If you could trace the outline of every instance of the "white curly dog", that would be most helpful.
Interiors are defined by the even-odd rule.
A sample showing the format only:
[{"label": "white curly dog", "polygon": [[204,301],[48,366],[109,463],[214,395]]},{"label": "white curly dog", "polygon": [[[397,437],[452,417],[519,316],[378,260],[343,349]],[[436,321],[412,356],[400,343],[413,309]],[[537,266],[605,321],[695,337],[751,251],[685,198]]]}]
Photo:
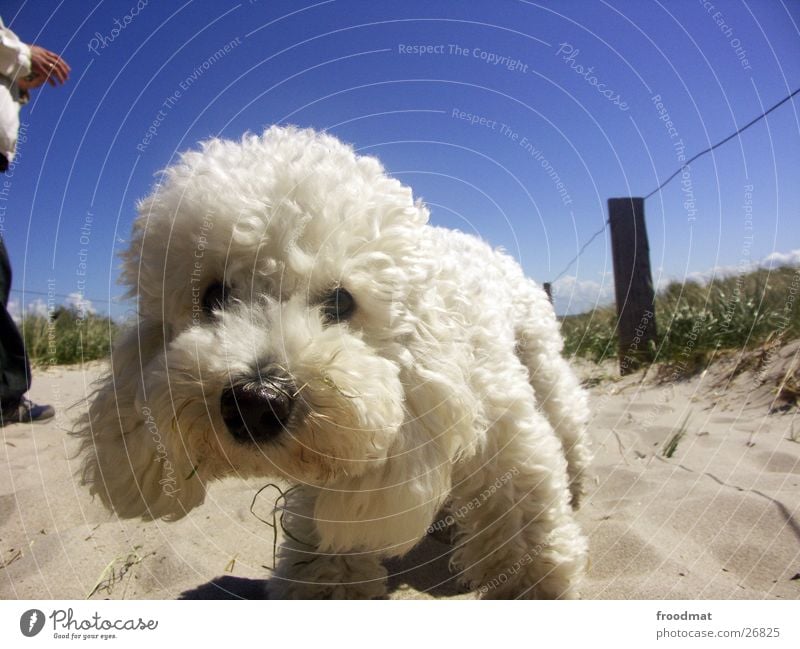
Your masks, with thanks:
[{"label": "white curly dog", "polygon": [[140,305],[138,323],[113,344],[110,375],[102,379],[79,430],[85,482],[118,516],[177,519],[203,502],[208,482],[227,476],[277,476],[297,485],[287,505],[287,535],[269,591],[272,597],[380,597],[386,592],[384,559],[403,555],[423,538],[442,507],[447,506],[456,524],[452,565],[463,582],[488,597],[574,598],[587,558],[587,543],[573,516],[589,461],[586,398],[564,358],[558,324],[546,295],[512,259],[471,236],[427,225],[429,211],[373,157],[360,156],[329,134],[275,126],[260,136],[247,135],[239,142],[211,139],[166,170],[150,196],[141,202],[129,249],[123,256],[123,279]]}]

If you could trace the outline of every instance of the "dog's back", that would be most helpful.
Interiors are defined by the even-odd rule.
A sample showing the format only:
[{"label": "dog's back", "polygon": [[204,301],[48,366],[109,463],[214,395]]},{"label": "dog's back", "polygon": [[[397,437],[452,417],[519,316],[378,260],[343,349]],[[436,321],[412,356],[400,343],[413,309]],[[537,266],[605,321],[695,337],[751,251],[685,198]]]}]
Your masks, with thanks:
[{"label": "dog's back", "polygon": [[[561,441],[567,458],[573,506],[577,507],[584,491],[583,476],[591,461],[586,431],[589,414],[586,396],[568,362],[562,357],[563,341],[553,307],[542,287],[525,275],[520,265],[502,249],[494,249],[479,238],[459,231],[427,226],[426,245],[430,247],[428,254],[440,261],[436,289],[447,298],[449,311],[469,323],[468,337],[487,335],[507,337],[506,343],[514,346],[517,356],[526,369],[538,403]],[[479,348],[475,340],[465,342]]]}]

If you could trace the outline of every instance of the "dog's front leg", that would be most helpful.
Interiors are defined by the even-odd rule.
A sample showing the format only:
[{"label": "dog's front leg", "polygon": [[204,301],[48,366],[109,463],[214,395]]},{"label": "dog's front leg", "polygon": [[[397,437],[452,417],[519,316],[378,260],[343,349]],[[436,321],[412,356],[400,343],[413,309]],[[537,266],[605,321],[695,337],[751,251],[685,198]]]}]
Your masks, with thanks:
[{"label": "dog's front leg", "polygon": [[574,519],[570,505],[566,464],[560,442],[544,416],[531,406],[523,416],[519,403],[516,410],[497,413],[491,433],[491,441],[483,451],[455,473],[450,514],[457,524],[456,548],[453,561],[462,572],[462,578],[485,598],[577,598],[577,586],[585,567],[587,551],[586,540]]},{"label": "dog's front leg", "polygon": [[371,554],[355,554],[342,555],[320,554],[313,551],[299,551],[289,545],[282,546],[280,560],[273,578],[269,580],[268,593],[270,598],[277,599],[373,599],[385,596],[387,571],[376,556]]},{"label": "dog's front leg", "polygon": [[317,548],[318,536],[313,517],[315,493],[313,489],[295,488],[288,497],[282,520],[284,539],[279,551],[278,564],[268,586],[268,594],[271,599],[373,599],[385,596],[387,571],[382,564],[378,554],[354,550],[341,554],[324,553]]}]

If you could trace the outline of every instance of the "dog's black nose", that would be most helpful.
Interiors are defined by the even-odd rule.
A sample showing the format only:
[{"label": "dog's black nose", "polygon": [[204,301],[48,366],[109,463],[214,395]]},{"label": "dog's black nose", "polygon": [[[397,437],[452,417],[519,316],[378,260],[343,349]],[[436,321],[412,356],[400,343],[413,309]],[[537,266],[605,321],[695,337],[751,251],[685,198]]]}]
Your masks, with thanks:
[{"label": "dog's black nose", "polygon": [[253,441],[259,442],[269,440],[282,432],[288,423],[293,407],[292,387],[289,381],[282,379],[264,379],[244,383],[234,384],[222,393],[220,406],[222,417],[231,434],[240,442]]}]

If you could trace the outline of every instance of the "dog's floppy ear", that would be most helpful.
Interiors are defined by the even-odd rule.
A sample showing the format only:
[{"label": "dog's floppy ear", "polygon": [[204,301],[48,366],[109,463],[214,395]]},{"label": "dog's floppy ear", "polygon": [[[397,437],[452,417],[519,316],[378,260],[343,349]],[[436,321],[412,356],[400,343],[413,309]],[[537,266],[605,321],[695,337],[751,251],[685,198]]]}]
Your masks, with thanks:
[{"label": "dog's floppy ear", "polygon": [[[319,535],[319,549],[324,552],[343,553],[355,551],[376,552],[384,556],[401,556],[410,550],[423,537],[450,490],[450,464],[441,459],[434,448],[409,448],[404,451],[398,447],[386,461],[383,468],[356,478],[336,483],[335,488],[319,490],[314,509],[314,517]],[[406,437],[413,447],[421,440],[418,434],[411,434]]]},{"label": "dog's floppy ear", "polygon": [[[381,466],[329,489],[319,490],[314,511],[322,551],[343,552],[360,549],[397,557],[408,551],[423,537],[451,490],[453,462],[475,452],[480,432],[476,407],[466,376],[468,369],[457,364],[463,355],[450,338],[430,335],[444,326],[459,326],[435,292],[427,291],[428,278],[436,273],[438,260],[426,257],[412,246],[398,244],[397,249],[404,249],[416,274],[408,279],[409,291],[404,295],[394,323],[396,344],[381,341],[382,350],[400,369],[400,384],[404,386],[403,403],[406,416]],[[414,242],[414,227],[399,231],[399,242]],[[416,206],[422,223],[428,214],[419,202]]]},{"label": "dog's floppy ear", "polygon": [[80,420],[74,433],[80,440],[80,453],[83,457],[82,482],[90,487],[91,494],[98,495],[107,507],[123,518],[143,517],[147,519],[163,517],[172,520],[179,518],[204,501],[205,490],[180,448],[176,448],[175,432],[162,429],[162,423],[156,421],[142,399],[142,371],[164,347],[161,323],[141,323],[122,334],[113,344],[110,372],[99,380],[97,389],[91,397],[87,412]]},{"label": "dog's floppy ear", "polygon": [[375,551],[387,556],[399,556],[410,550],[425,534],[450,492],[453,462],[465,452],[474,451],[476,418],[471,414],[474,407],[460,367],[448,364],[446,351],[422,354],[401,372],[401,381],[407,390],[405,398],[406,419],[394,442],[382,467],[318,493],[314,513],[322,551],[343,552],[356,550]]}]

